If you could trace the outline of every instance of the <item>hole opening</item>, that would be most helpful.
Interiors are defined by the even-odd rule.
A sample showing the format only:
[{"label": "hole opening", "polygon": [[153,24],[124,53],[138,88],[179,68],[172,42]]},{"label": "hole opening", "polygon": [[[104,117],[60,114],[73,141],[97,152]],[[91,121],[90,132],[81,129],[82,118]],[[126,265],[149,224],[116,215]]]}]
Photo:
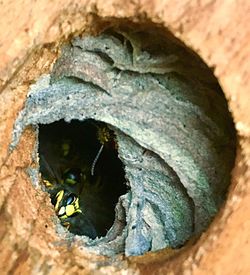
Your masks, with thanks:
[{"label": "hole opening", "polygon": [[[120,196],[126,193],[127,189],[125,183],[123,166],[117,154],[117,146],[114,132],[108,128],[106,124],[92,120],[81,121],[73,121],[69,123],[62,121],[55,122],[47,125],[39,125],[39,145],[40,167],[41,174],[46,190],[50,195],[52,203],[61,222],[71,232],[77,235],[85,235],[93,239],[97,237],[105,236],[108,231],[114,222],[115,216],[115,206]],[[78,199],[79,207],[75,205]]]}]

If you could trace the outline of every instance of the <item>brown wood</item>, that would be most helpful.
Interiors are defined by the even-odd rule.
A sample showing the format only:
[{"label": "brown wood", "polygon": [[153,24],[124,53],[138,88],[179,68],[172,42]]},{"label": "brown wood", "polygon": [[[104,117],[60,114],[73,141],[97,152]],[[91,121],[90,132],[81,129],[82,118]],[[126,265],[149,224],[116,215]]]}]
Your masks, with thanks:
[{"label": "brown wood", "polygon": [[[128,269],[133,273],[137,270],[143,273],[210,274],[250,274],[249,250],[250,251],[250,120],[249,112],[250,100],[249,92],[250,72],[250,45],[249,41],[250,33],[249,19],[250,9],[249,1],[194,1],[188,0],[178,1],[162,0],[122,1],[118,0],[100,1],[96,0],[88,1],[71,0],[61,1],[4,0],[0,4],[0,132],[0,250],[1,255],[0,268],[1,274],[27,274],[31,273],[52,274],[68,274],[87,273],[97,271],[112,273]],[[13,124],[17,114],[24,104],[29,85],[43,73],[48,72],[57,54],[58,45],[67,39],[69,35],[94,30],[93,26],[101,17],[122,19],[126,17],[135,22],[148,20],[163,25],[201,56],[209,66],[213,67],[228,100],[229,106],[235,121],[238,134],[238,154],[228,201],[209,229],[195,245],[189,246],[171,257],[169,250],[162,251],[111,263],[109,259],[91,254],[75,245],[71,246],[67,241],[62,241],[55,233],[55,225],[51,219],[52,213],[47,196],[38,189],[33,188],[25,171],[26,167],[33,164],[30,154],[34,143],[34,135],[31,129],[27,129],[17,149],[11,155],[8,150]],[[104,266],[96,268],[97,262],[102,262]]]}]

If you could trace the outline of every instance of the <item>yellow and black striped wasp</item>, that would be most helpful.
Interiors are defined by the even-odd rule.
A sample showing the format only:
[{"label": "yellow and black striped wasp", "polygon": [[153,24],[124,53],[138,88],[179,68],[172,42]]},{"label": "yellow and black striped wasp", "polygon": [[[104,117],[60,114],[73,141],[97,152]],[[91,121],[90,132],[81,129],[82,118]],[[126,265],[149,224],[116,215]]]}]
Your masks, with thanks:
[{"label": "yellow and black striped wasp", "polygon": [[39,133],[39,142],[40,170],[44,186],[51,197],[51,201],[54,206],[56,214],[60,220],[62,225],[68,228],[70,232],[79,235],[85,235],[93,238],[105,235],[107,231],[112,225],[114,218],[114,209],[120,195],[126,193],[126,187],[124,184],[124,172],[120,161],[117,156],[113,134],[107,127],[102,124],[90,122],[74,122],[69,124],[61,121],[48,125],[40,126]]},{"label": "yellow and black striped wasp", "polygon": [[42,155],[40,163],[43,181],[46,190],[50,195],[52,204],[53,204],[56,214],[60,220],[62,225],[68,228],[70,232],[79,235],[85,235],[91,238],[97,237],[97,233],[95,228],[82,209],[80,199],[81,192],[81,188],[83,185],[83,181],[82,170],[79,168],[68,168],[62,173],[62,177],[55,176],[56,174],[52,169],[44,158]]}]

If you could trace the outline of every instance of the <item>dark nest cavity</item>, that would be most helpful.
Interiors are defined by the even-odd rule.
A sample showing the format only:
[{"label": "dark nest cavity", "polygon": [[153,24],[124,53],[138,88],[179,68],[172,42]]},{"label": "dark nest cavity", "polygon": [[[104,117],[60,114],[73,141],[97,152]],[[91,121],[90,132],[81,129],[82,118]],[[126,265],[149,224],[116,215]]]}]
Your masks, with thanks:
[{"label": "dark nest cavity", "polygon": [[122,162],[118,158],[114,133],[103,123],[98,123],[92,120],[81,122],[76,120],[69,123],[61,121],[45,125],[39,125],[39,146],[40,168],[42,178],[49,183],[46,189],[50,194],[54,207],[57,200],[56,196],[60,190],[65,190],[65,203],[72,204],[74,197],[79,198],[79,207],[82,212],[77,212],[65,219],[61,219],[63,225],[65,222],[70,232],[79,235],[85,235],[92,238],[105,236],[108,231],[114,222],[115,216],[115,207],[120,196],[126,193],[127,189],[125,184],[124,171],[122,166]]}]

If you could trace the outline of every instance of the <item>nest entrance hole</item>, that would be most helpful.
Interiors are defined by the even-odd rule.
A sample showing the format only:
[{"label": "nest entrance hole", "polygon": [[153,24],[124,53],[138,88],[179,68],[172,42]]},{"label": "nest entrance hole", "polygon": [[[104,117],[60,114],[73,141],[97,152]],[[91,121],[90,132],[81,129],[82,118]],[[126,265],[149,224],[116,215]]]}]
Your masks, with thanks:
[{"label": "nest entrance hole", "polygon": [[[40,171],[46,189],[49,193],[57,214],[62,224],[67,227],[69,231],[77,235],[85,235],[91,238],[105,236],[108,231],[114,222],[115,214],[114,210],[120,196],[126,193],[126,189],[123,166],[117,154],[117,146],[114,132],[110,130],[106,124],[92,120],[87,120],[82,122],[74,120],[70,124],[62,120],[49,124],[39,124],[39,143]],[[79,208],[77,212],[67,216],[67,203],[73,205],[73,201],[78,199],[79,204]],[[64,191],[63,196],[58,195],[63,189]],[[66,213],[66,217],[62,215]]]}]

